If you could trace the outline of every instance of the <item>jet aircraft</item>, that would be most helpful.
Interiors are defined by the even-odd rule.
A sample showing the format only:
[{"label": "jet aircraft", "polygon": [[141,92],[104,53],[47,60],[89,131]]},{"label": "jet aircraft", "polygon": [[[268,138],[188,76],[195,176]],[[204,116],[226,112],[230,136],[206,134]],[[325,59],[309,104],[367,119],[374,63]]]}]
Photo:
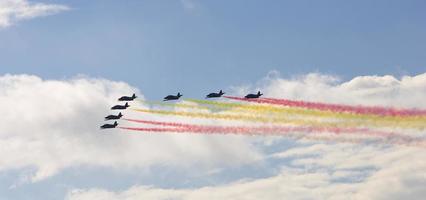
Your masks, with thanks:
[{"label": "jet aircraft", "polygon": [[133,93],[133,95],[131,96],[123,96],[118,99],[118,101],[132,101],[138,97]]},{"label": "jet aircraft", "polygon": [[221,90],[220,89],[219,93],[211,93],[207,95],[206,94],[206,98],[215,98],[220,97],[224,94],[226,94]]},{"label": "jet aircraft", "polygon": [[117,115],[107,115],[109,116],[105,117],[105,120],[115,120],[119,119],[123,116],[121,112]]},{"label": "jet aircraft", "polygon": [[244,97],[247,98],[258,98],[264,94],[259,93],[261,92],[259,90],[257,94],[248,94]]},{"label": "jet aircraft", "polygon": [[169,95],[165,97],[164,97],[163,101],[176,100],[178,100],[182,95],[179,93],[178,92],[176,96],[174,95]]},{"label": "jet aircraft", "polygon": [[117,121],[115,121],[114,124],[105,124],[101,126],[100,125],[100,129],[103,129],[116,128],[117,124],[118,125]]},{"label": "jet aircraft", "polygon": [[128,102],[126,102],[125,105],[116,105],[110,108],[113,110],[123,110],[127,108],[128,106],[129,108]]}]

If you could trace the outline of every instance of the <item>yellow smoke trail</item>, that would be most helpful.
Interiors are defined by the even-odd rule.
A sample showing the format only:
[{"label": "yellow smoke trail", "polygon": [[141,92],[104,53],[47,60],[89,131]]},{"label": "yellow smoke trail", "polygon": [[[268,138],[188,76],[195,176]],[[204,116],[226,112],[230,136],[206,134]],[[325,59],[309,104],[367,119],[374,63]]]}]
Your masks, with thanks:
[{"label": "yellow smoke trail", "polygon": [[139,109],[132,109],[136,111],[148,113],[166,115],[170,115],[186,117],[197,118],[213,119],[220,120],[239,120],[256,122],[265,123],[280,123],[284,124],[305,125],[312,125],[326,127],[335,127],[336,123],[332,123],[322,122],[311,120],[294,119],[282,118],[273,118],[261,116],[253,115],[237,115],[231,114],[211,113],[189,112],[159,110]]},{"label": "yellow smoke trail", "polygon": [[155,105],[167,107],[174,107],[183,108],[196,109],[200,110],[201,109],[208,110],[212,107],[199,105],[195,105],[180,103],[175,103],[165,102],[153,101],[139,100],[140,102],[152,105]]},{"label": "yellow smoke trail", "polygon": [[238,120],[254,122],[265,123],[288,124],[304,126],[329,127],[347,128],[360,127],[365,127],[366,125],[362,123],[354,121],[327,121],[315,119],[309,119],[289,118],[283,117],[279,118],[257,115],[252,113],[243,115],[241,114],[237,115],[233,114],[211,113],[190,112],[172,111],[160,110],[138,109],[132,109],[136,111],[155,114],[168,115],[196,118],[214,119],[219,120]]},{"label": "yellow smoke trail", "polygon": [[426,128],[426,118],[418,116],[386,116],[368,115],[364,115],[348,113],[339,113],[328,111],[322,111],[299,108],[295,108],[272,105],[258,105],[237,103],[227,102],[221,102],[205,100],[191,99],[184,99],[187,101],[196,103],[200,104],[209,105],[217,107],[228,108],[233,109],[232,112],[246,112],[248,111],[270,116],[273,115],[290,115],[295,116],[300,115],[305,116],[327,118],[332,118],[342,120],[351,120],[353,124],[372,126],[377,126],[409,128],[420,129],[422,130]]},{"label": "yellow smoke trail", "polygon": [[[189,99],[184,99],[187,101],[204,105],[195,105],[180,103],[173,103],[153,101],[142,101],[142,102],[161,106],[185,108],[201,110],[213,110],[218,108],[227,109],[231,109],[226,111],[227,113],[240,114],[245,114],[250,113],[254,117],[261,120],[261,122],[269,121],[270,122],[287,122],[289,118],[305,117],[307,116],[313,119],[313,123],[326,120],[335,119],[339,124],[353,127],[356,126],[372,126],[379,127],[402,128],[409,128],[422,130],[426,129],[426,118],[422,117],[408,116],[403,117],[389,116],[365,115],[346,113],[339,113],[328,111],[309,110],[309,109],[285,107],[273,105],[259,105],[225,102],[220,102],[207,100]],[[266,117],[271,120],[262,119]],[[308,121],[306,119],[302,121]]]}]

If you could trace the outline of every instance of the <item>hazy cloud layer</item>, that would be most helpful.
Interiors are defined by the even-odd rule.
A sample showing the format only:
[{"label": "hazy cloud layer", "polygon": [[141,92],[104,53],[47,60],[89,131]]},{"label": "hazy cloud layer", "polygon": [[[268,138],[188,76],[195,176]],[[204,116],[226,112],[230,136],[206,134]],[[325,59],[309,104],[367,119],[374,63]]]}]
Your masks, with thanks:
[{"label": "hazy cloud layer", "polygon": [[4,28],[12,25],[21,20],[26,20],[42,16],[50,15],[58,13],[64,11],[69,10],[68,6],[56,4],[49,4],[32,2],[25,0],[0,0],[0,28]]}]

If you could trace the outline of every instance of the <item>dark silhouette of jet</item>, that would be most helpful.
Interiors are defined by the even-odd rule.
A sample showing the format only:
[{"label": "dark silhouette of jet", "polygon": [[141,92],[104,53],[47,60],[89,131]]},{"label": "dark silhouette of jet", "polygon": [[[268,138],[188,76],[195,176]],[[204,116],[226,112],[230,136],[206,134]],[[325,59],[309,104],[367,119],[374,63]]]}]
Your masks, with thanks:
[{"label": "dark silhouette of jet", "polygon": [[219,93],[211,93],[207,95],[206,94],[206,98],[215,98],[220,97],[224,94],[226,94],[221,90],[220,89]]},{"label": "dark silhouette of jet", "polygon": [[117,121],[115,121],[114,124],[105,124],[101,126],[100,125],[100,129],[105,129],[116,128],[117,124],[118,125]]},{"label": "dark silhouette of jet", "polygon": [[113,110],[123,110],[127,108],[128,107],[129,107],[128,103],[126,101],[125,105],[116,105],[110,108]]},{"label": "dark silhouette of jet", "polygon": [[133,93],[133,95],[131,96],[123,96],[118,99],[118,101],[132,101],[138,97]]},{"label": "dark silhouette of jet", "polygon": [[107,115],[109,116],[105,117],[105,120],[115,120],[119,119],[123,116],[121,112],[117,115]]},{"label": "dark silhouette of jet", "polygon": [[261,92],[259,90],[257,94],[248,94],[244,97],[247,98],[258,98],[264,94],[259,93]]},{"label": "dark silhouette of jet", "polygon": [[179,93],[178,92],[176,96],[174,95],[169,95],[165,97],[164,97],[163,101],[176,100],[178,100],[182,95]]}]

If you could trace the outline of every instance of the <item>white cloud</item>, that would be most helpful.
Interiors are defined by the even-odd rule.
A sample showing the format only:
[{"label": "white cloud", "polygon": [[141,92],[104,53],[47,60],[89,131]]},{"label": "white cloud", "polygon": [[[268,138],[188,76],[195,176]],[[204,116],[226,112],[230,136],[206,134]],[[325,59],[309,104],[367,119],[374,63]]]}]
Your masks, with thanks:
[{"label": "white cloud", "polygon": [[[320,143],[299,141],[299,145],[281,152],[273,152],[269,155],[264,155],[270,159],[287,161],[282,166],[281,172],[268,178],[249,180],[245,179],[230,183],[205,187],[186,189],[168,189],[151,186],[136,185],[123,191],[113,191],[100,188],[76,189],[69,192],[67,199],[72,200],[99,199],[122,199],[126,200],[139,199],[205,199],[209,200],[218,199],[356,199],[423,199],[426,194],[426,161],[424,157],[426,149],[418,147],[369,145],[363,144],[346,144]],[[337,77],[318,74],[309,75],[288,79],[273,77],[266,78],[254,87],[236,87],[236,93],[241,94],[250,91],[262,90],[266,96],[335,103],[343,103],[355,105],[384,105],[404,107],[426,108],[426,73],[415,76],[405,76],[400,79],[390,76],[369,76],[357,77],[347,82],[340,82]],[[421,131],[420,135],[425,136],[425,131]]]},{"label": "white cloud", "polygon": [[[235,136],[226,137],[220,136],[185,135],[154,135],[131,133],[117,129],[112,131],[106,130],[100,132],[99,127],[103,122],[103,117],[111,112],[109,108],[116,103],[119,96],[132,93],[138,90],[125,83],[84,77],[79,77],[69,80],[43,80],[36,76],[22,75],[6,75],[0,77],[0,119],[2,126],[0,132],[0,171],[27,168],[35,168],[35,174],[29,174],[28,178],[33,181],[42,180],[57,173],[66,168],[86,166],[107,167],[121,170],[146,168],[155,165],[164,165],[183,168],[196,165],[201,169],[206,168],[213,168],[217,166],[236,165],[257,160],[260,155],[255,148],[251,147],[247,138]],[[129,117],[131,113],[123,113]]]},{"label": "white cloud", "polygon": [[[290,150],[289,156],[294,159],[297,165],[283,168],[280,174],[268,178],[252,180],[246,180],[218,186],[205,187],[193,189],[164,189],[147,186],[135,186],[124,191],[116,192],[99,189],[91,189],[85,190],[77,189],[70,192],[66,199],[73,200],[104,199],[104,200],[115,199],[125,200],[144,199],[148,200],[177,199],[193,200],[198,199],[214,200],[219,199],[335,199],[384,199],[419,199],[423,199],[426,194],[426,162],[423,158],[426,149],[404,148],[393,148],[385,149],[378,147],[363,146],[346,144],[338,144],[318,145],[314,144],[306,148],[302,147]],[[299,162],[307,159],[303,157],[318,153],[318,156],[311,157],[307,163]],[[376,168],[373,170],[361,171],[365,168]],[[294,152],[301,150],[293,158]]]},{"label": "white cloud", "polygon": [[272,73],[272,75],[265,78],[257,85],[253,87],[235,87],[236,92],[241,94],[245,93],[249,90],[255,91],[260,89],[264,92],[264,96],[282,98],[286,98],[298,100],[304,100],[317,102],[342,103],[356,105],[367,105],[386,106],[426,108],[426,103],[424,100],[426,96],[426,73],[413,76],[405,76],[400,79],[390,76],[360,76],[346,82],[340,82],[338,77],[334,76],[313,73],[289,79],[276,78],[276,73]]},{"label": "white cloud", "polygon": [[69,7],[64,5],[54,4],[36,3],[30,2],[26,0],[0,0],[0,28],[2,28],[10,26],[17,22],[22,20],[26,20],[38,17],[50,15],[58,13],[64,11],[69,10]]}]

